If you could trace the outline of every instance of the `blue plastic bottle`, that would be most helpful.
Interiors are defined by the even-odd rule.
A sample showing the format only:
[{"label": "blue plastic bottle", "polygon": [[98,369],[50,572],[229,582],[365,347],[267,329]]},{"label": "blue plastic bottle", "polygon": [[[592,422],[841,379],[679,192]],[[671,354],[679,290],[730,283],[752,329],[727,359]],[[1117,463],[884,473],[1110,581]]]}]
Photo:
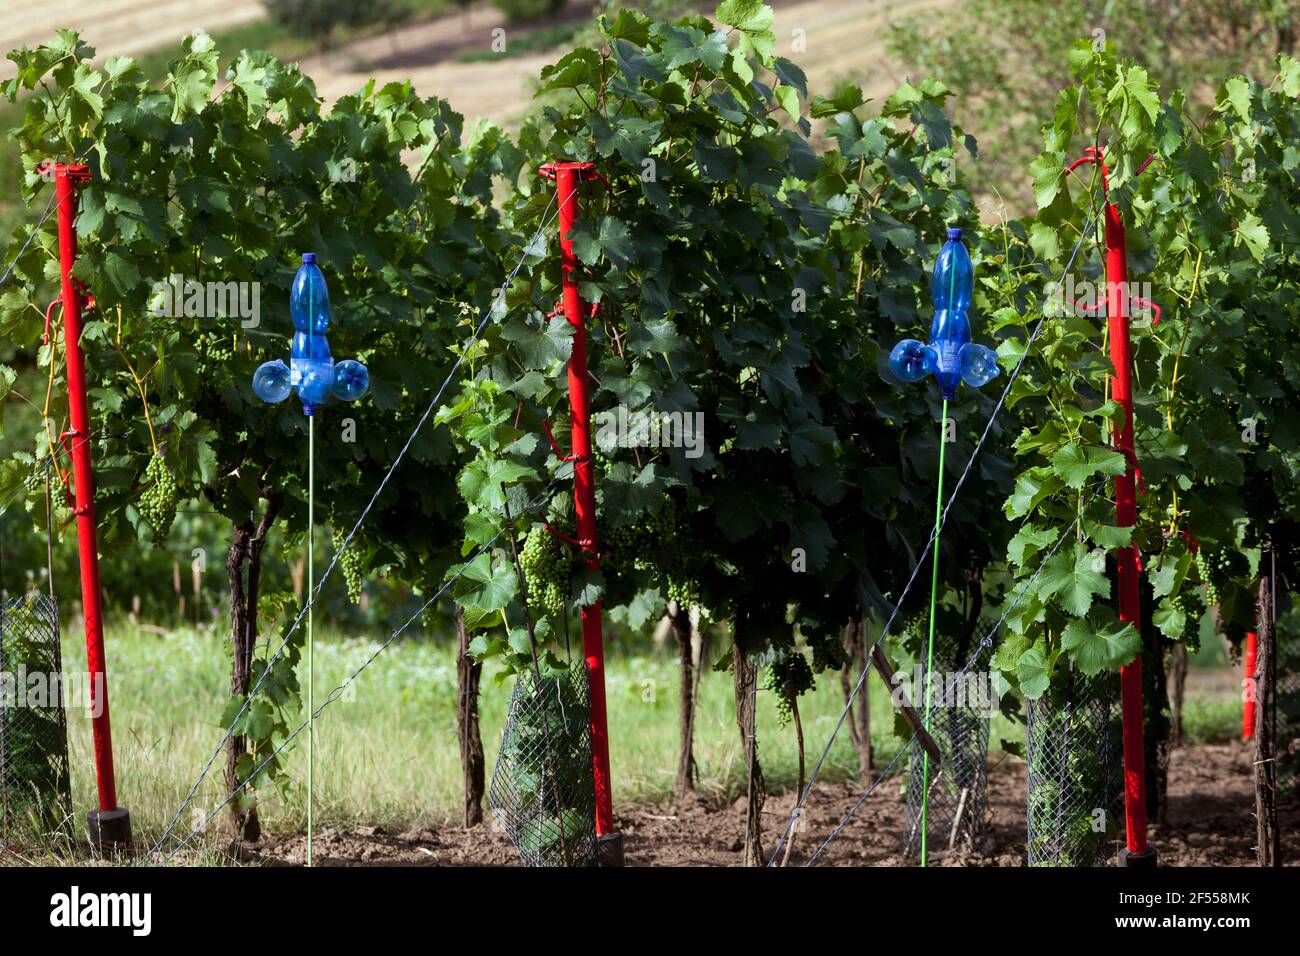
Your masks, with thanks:
[{"label": "blue plastic bottle", "polygon": [[303,253],[302,264],[296,274],[291,288],[290,307],[295,331],[317,334],[328,333],[331,316],[328,290],[325,278],[317,263],[315,253]]},{"label": "blue plastic bottle", "polygon": [[930,329],[930,344],[935,353],[934,374],[945,399],[955,399],[957,386],[961,380],[961,349],[971,341],[971,330],[967,314],[972,292],[972,267],[968,252],[962,242],[960,229],[949,229],[947,240],[941,250],[934,269],[931,287],[931,294],[936,310]]},{"label": "blue plastic bottle", "polygon": [[292,342],[290,367],[306,415],[313,415],[317,407],[325,401],[332,389],[334,379],[333,362],[326,336],[330,322],[329,298],[325,278],[317,265],[315,253],[305,253],[291,288],[290,309],[295,331]]},{"label": "blue plastic bottle", "polygon": [[343,400],[354,401],[366,393],[369,383],[368,370],[359,362],[350,359],[334,364],[327,337],[331,319],[328,289],[325,278],[317,264],[315,253],[303,253],[300,267],[291,286],[290,309],[294,328],[289,366],[278,360],[265,363],[254,374],[253,389],[259,398],[269,403],[276,403],[285,399],[291,390],[296,389],[305,415],[312,416],[320,405],[332,394]]},{"label": "blue plastic bottle", "polygon": [[955,400],[958,384],[963,381],[974,387],[982,386],[998,374],[996,355],[989,347],[971,343],[972,333],[968,313],[973,291],[973,267],[959,228],[951,228],[936,261],[932,276],[931,296],[936,310],[931,325],[928,346],[913,338],[900,341],[891,352],[889,363],[894,376],[905,382],[918,382],[928,374],[934,375],[946,400]]}]

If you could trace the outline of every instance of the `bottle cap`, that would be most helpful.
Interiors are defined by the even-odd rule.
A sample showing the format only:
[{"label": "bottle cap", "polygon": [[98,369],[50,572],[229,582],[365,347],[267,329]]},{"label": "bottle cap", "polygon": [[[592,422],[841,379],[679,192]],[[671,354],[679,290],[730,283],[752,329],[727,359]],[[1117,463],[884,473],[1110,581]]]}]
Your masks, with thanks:
[{"label": "bottle cap", "polygon": [[302,253],[302,264],[312,264],[316,262],[316,254],[312,252]]},{"label": "bottle cap", "polygon": [[[962,237],[962,228],[949,228],[947,231],[947,238],[950,240],[956,240]],[[304,255],[304,261],[306,261],[306,257]]]}]

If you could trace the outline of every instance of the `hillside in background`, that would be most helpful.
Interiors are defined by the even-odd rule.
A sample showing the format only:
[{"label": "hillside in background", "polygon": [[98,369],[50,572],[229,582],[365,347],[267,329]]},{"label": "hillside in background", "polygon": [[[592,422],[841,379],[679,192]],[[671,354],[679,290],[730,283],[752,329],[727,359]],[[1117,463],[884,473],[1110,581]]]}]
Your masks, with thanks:
[{"label": "hillside in background", "polygon": [[[58,28],[74,26],[105,55],[117,53],[137,56],[159,48],[174,46],[177,36],[200,28],[214,35],[267,18],[265,6],[258,0],[42,0],[10,0],[0,14],[0,50],[6,51],[23,46],[34,46],[48,39]],[[14,76],[14,64],[5,59],[0,65],[0,81]]]}]

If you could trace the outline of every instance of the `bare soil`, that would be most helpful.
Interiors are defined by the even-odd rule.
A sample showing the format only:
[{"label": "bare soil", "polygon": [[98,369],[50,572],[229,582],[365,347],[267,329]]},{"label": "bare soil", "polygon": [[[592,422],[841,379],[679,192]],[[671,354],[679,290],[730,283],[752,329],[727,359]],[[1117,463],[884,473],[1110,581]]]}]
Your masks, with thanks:
[{"label": "bare soil", "polygon": [[[1255,861],[1251,750],[1239,743],[1197,746],[1176,751],[1170,764],[1169,823],[1151,828],[1149,841],[1158,848],[1163,866],[1252,866]],[[743,798],[730,806],[713,806],[701,801],[669,807],[624,806],[617,808],[629,866],[736,866],[740,860],[745,817]],[[395,834],[370,827],[317,833],[315,851],[317,865],[514,866],[518,860],[504,836],[486,824],[469,830],[449,825]],[[898,779],[884,782],[866,801],[818,860],[818,865],[861,866],[904,866],[898,855],[905,807]],[[986,855],[937,857],[939,865],[1012,867],[1025,865],[1025,768],[1022,762],[998,752],[991,763],[989,795],[991,846]],[[848,783],[816,787],[807,805],[807,823],[797,837],[789,864],[802,864],[859,799],[862,790]],[[273,865],[302,864],[305,838],[297,834],[267,841],[249,862]],[[1300,865],[1300,803],[1283,801],[1279,820],[1286,863]],[[769,854],[793,807],[793,794],[770,796],[764,811],[765,848]]]},{"label": "bare soil", "polygon": [[[179,38],[200,28],[211,34],[263,19],[267,13],[261,0],[45,0],[23,3],[6,0],[0,19],[0,52],[25,45],[34,46],[52,39],[57,28],[79,29],[85,41],[95,48],[101,59],[114,54],[138,55],[162,47],[178,48]],[[0,80],[11,78],[17,70],[12,61],[0,61]]]},{"label": "bare soil", "polygon": [[[360,89],[372,76],[381,84],[409,79],[420,94],[443,97],[469,120],[483,118],[514,128],[528,108],[541,68],[555,61],[559,54],[555,49],[465,62],[465,54],[485,54],[493,49],[494,31],[504,29],[507,48],[514,35],[535,25],[510,26],[496,8],[478,5],[471,12],[467,23],[458,14],[412,24],[379,36],[356,41],[326,54],[303,60],[303,70],[314,78],[319,94],[328,102]],[[901,69],[887,61],[885,46],[888,24],[907,17],[931,16],[953,4],[954,0],[899,0],[887,5],[871,0],[769,0],[776,9],[773,31],[777,39],[777,53],[792,58],[805,68],[811,89],[828,94],[836,82],[850,79],[861,84],[867,97],[880,98],[891,93],[902,77]],[[590,18],[590,0],[572,0],[550,24]],[[701,6],[711,14],[712,2]]]}]

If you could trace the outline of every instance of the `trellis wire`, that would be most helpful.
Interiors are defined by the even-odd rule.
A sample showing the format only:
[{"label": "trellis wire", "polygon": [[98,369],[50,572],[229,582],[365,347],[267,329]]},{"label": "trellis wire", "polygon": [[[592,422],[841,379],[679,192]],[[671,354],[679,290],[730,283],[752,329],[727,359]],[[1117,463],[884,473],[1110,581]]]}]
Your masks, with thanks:
[{"label": "trellis wire", "polygon": [[[0,839],[8,839],[17,832],[54,836],[71,814],[70,780],[59,627],[56,604],[47,595],[36,592],[0,602]],[[44,682],[43,687],[31,684],[32,677]]]},{"label": "trellis wire", "polygon": [[[917,578],[923,563],[921,558],[933,546],[946,523],[951,508],[971,471],[1015,380],[1018,376],[1047,318],[1045,311],[1036,324],[991,414],[981,435],[953,489],[940,519],[925,545],[918,553],[913,563],[912,571],[880,635],[866,650],[867,655],[887,637],[901,607]],[[801,794],[793,807],[785,828],[768,862],[768,866],[773,866],[800,815],[802,808],[828,757],[832,746],[865,682],[869,668],[864,668],[854,686],[823,750]],[[1071,269],[1085,238],[1096,221],[1098,210],[1094,202],[1089,218],[1082,230],[1062,273],[1063,278]]]},{"label": "trellis wire", "polygon": [[965,668],[959,677],[950,674],[963,658],[962,649],[952,637],[944,635],[937,638],[934,652],[936,681],[930,693],[936,697],[931,706],[928,732],[942,753],[938,778],[928,781],[928,812],[923,812],[922,796],[926,783],[923,765],[913,750],[910,763],[904,831],[904,857],[911,859],[920,853],[923,820],[930,845],[940,850],[983,851],[987,841],[987,756],[989,733],[989,710],[996,702],[987,684],[980,688],[972,701]]},{"label": "trellis wire", "polygon": [[44,456],[32,464],[33,471],[0,505],[0,517],[7,513],[9,507],[20,495],[29,490],[39,480],[47,476],[51,466],[61,458],[67,457],[80,445],[105,437],[112,438],[125,438],[127,433],[107,434],[107,429],[102,429],[96,433],[75,442],[69,442],[67,447],[58,445]]},{"label": "trellis wire", "polygon": [[[981,640],[976,650],[953,679],[962,678],[980,656],[991,648],[993,637],[1020,602],[1024,595],[1046,565],[1082,521],[1083,508],[1044,556],[1032,575],[1018,589],[1012,601],[1002,612],[998,620]],[[821,844],[804,865],[810,867],[848,823],[872,793],[916,743],[919,735],[914,731],[902,748],[874,780]],[[1098,487],[1084,504],[1085,509],[1097,496],[1106,483],[1100,481]],[[788,827],[785,836],[790,835]]]},{"label": "trellis wire", "polygon": [[[341,683],[335,687],[320,705],[239,783],[232,790],[160,863],[167,864],[226,807],[235,799],[245,786],[294,741],[309,724],[315,721],[327,706],[343,696],[347,689],[408,627],[422,616],[460,577],[469,566],[480,556],[491,551],[506,529],[502,528],[488,542],[476,549],[448,579],[356,669]],[[572,465],[569,474],[558,474],[551,479],[541,493],[529,502],[522,511],[527,514],[549,500],[554,489],[564,483],[572,480]],[[150,858],[157,856],[162,840],[150,852]],[[192,800],[197,788],[197,782],[186,803]]]},{"label": "trellis wire", "polygon": [[1027,854],[1029,866],[1078,867],[1104,866],[1113,855],[1118,813],[1120,732],[1117,672],[1103,671],[1090,677],[1071,667],[1055,688],[1028,703],[1027,740]]},{"label": "trellis wire", "polygon": [[591,866],[596,858],[595,801],[590,724],[590,696],[589,675],[585,661],[579,659],[560,672],[520,674],[514,686],[496,764],[489,787],[488,802],[494,820],[514,846],[525,866]]},{"label": "trellis wire", "polygon": [[499,302],[503,302],[510,285],[532,252],[535,244],[558,214],[558,209],[546,219],[554,202],[554,196],[542,212],[543,221],[524,248],[523,253],[499,288],[499,294],[484,311],[469,341],[461,351],[451,369],[431,400],[352,528],[335,551],[324,572],[278,647],[265,664],[261,675],[253,685],[183,802],[150,852],[156,854],[196,795],[226,743],[234,733],[234,729],[251,704],[258,690],[272,670],[271,666],[288,646],[291,637],[314,605],[330,575],[362,525],[456,374],[470,350],[477,341]]},{"label": "trellis wire", "polygon": [[55,208],[55,201],[57,193],[52,191],[44,213],[28,235],[18,252],[13,258],[0,279],[0,287],[6,282],[16,267],[18,261],[26,251],[39,231],[48,220]]},{"label": "trellis wire", "polygon": [[[918,731],[914,732],[886,766],[876,777],[859,798],[805,863],[804,867],[811,867],[844,828],[873,792],[892,772],[905,756],[909,755],[918,739]],[[982,641],[975,653],[957,675],[964,675],[971,666],[991,644],[993,630]],[[1000,620],[994,630],[1001,624]]]}]

